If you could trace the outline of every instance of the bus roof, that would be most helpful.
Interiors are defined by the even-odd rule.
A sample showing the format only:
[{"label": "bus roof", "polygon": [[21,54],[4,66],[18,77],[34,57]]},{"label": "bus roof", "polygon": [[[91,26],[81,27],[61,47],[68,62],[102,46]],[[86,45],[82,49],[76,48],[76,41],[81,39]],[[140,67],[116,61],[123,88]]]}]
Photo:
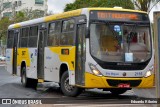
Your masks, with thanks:
[{"label": "bus roof", "polygon": [[30,25],[32,25],[40,23],[47,22],[60,19],[67,18],[74,16],[79,16],[80,14],[88,12],[92,10],[104,10],[119,11],[131,12],[146,13],[147,15],[147,12],[137,10],[125,9],[121,8],[123,9],[119,8],[108,8],[96,7],[94,8],[84,8],[75,10],[62,13],[58,14],[56,14],[40,18],[35,19],[22,22],[13,24],[8,27],[8,29],[11,29],[18,28]]}]

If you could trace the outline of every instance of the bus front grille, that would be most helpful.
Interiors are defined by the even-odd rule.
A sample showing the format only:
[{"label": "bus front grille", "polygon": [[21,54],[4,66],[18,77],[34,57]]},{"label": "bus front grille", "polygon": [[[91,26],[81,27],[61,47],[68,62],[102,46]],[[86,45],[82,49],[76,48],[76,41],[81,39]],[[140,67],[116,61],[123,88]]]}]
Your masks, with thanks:
[{"label": "bus front grille", "polygon": [[136,87],[140,85],[141,81],[142,80],[117,80],[107,79],[107,83],[111,86],[117,87],[120,83],[129,84],[130,84],[130,87]]}]

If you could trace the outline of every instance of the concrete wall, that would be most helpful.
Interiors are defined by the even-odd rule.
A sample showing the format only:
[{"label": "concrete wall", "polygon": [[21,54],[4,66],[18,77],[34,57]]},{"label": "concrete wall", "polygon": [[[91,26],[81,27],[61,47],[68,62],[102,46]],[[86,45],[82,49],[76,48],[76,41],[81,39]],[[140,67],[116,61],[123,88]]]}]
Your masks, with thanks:
[{"label": "concrete wall", "polygon": [[[10,8],[4,9],[4,10],[1,14],[2,17],[3,15],[3,13],[7,12],[20,11],[24,9],[29,9],[27,10],[33,9],[31,10],[36,10],[36,9],[45,11],[45,15],[47,12],[48,8],[47,1],[49,0],[44,0],[44,4],[43,5],[41,4],[35,4],[35,0],[3,0],[4,4],[6,2],[11,2],[12,6]],[[21,1],[22,5],[20,6],[16,6],[16,8],[13,4],[16,2],[14,1]]]}]

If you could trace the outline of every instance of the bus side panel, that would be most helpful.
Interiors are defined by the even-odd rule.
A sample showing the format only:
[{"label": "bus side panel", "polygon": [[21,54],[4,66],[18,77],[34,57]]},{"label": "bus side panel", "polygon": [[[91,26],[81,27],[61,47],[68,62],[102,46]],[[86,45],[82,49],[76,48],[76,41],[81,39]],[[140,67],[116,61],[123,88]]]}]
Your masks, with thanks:
[{"label": "bus side panel", "polygon": [[75,47],[71,46],[73,47],[57,47],[49,48],[45,48],[45,59],[44,57],[45,63],[45,74],[44,76],[45,80],[57,82],[59,82],[59,77],[60,67],[62,63],[66,64],[68,67],[69,72],[74,71],[75,71],[74,64],[75,66]]},{"label": "bus side panel", "polygon": [[37,69],[36,71],[37,67],[36,65],[37,63],[37,49],[33,48],[27,49],[29,48],[19,48],[18,51],[18,58],[17,56],[18,60],[17,58],[18,62],[17,60],[18,72],[20,73],[18,73],[20,76],[21,66],[22,62],[25,62],[26,65],[27,75],[28,78],[32,78],[37,79],[37,71],[36,73]]},{"label": "bus side panel", "polygon": [[[59,58],[59,54],[55,53],[52,52],[50,48],[46,47],[45,49],[44,62],[45,60],[44,65],[45,69],[44,76],[44,80],[50,81],[59,82],[59,69],[61,62]],[[53,50],[55,49],[53,48],[52,48]]]},{"label": "bus side panel", "polygon": [[37,48],[29,48],[29,52],[30,66],[27,68],[29,68],[28,71],[28,77],[31,78],[37,79]]},{"label": "bus side panel", "polygon": [[20,61],[21,57],[20,58],[21,54],[19,53],[21,53],[20,49],[17,49],[17,76],[21,76],[21,65]]},{"label": "bus side panel", "polygon": [[12,67],[13,61],[12,63],[13,59],[12,56],[13,58],[13,49],[6,49],[6,66],[7,64],[6,68],[7,66],[7,70],[11,75],[12,73]]}]

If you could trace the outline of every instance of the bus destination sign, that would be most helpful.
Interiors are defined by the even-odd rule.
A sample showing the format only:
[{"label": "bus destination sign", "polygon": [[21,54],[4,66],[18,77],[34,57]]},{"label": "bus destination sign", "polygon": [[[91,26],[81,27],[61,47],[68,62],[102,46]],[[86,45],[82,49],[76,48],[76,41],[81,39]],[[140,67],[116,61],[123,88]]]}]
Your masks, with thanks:
[{"label": "bus destination sign", "polygon": [[148,15],[143,13],[130,12],[116,11],[91,11],[90,14],[90,19],[96,20],[96,19],[100,20],[104,20],[117,21],[149,21]]}]

